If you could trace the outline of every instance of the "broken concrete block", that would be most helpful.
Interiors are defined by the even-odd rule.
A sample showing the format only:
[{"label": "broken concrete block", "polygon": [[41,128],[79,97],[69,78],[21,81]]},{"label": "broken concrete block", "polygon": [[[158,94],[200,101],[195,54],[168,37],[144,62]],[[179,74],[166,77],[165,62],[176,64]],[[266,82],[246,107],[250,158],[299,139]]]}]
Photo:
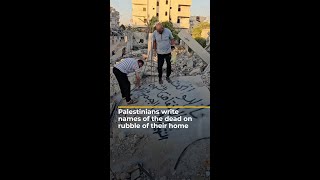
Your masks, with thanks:
[{"label": "broken concrete block", "polygon": [[193,76],[194,75],[200,74],[201,73],[201,69],[199,68],[195,68],[197,69],[192,70],[189,74]]},{"label": "broken concrete block", "polygon": [[120,174],[120,178],[121,180],[125,180],[129,178],[130,178],[130,174],[125,172],[124,172]]},{"label": "broken concrete block", "polygon": [[193,62],[193,61],[189,59],[187,62],[187,67],[189,68],[193,68],[194,63]]},{"label": "broken concrete block", "polygon": [[196,53],[200,56],[202,60],[204,60],[208,65],[210,62],[210,54],[203,48],[202,47],[199,43],[192,38],[192,36],[184,30],[181,30],[178,35],[181,39],[182,40]]},{"label": "broken concrete block", "polygon": [[137,164],[133,164],[128,168],[128,172],[132,173],[133,172],[139,169],[139,166]]},{"label": "broken concrete block", "polygon": [[131,173],[131,180],[136,180],[139,176],[140,178],[140,169],[137,169],[137,170]]}]

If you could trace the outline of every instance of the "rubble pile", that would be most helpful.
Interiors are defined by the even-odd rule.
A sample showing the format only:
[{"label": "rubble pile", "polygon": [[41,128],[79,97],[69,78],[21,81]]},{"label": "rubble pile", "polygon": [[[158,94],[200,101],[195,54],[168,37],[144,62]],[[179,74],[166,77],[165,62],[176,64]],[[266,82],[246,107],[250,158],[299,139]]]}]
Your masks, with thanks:
[{"label": "rubble pile", "polygon": [[201,77],[203,81],[203,82],[208,89],[210,90],[210,72],[204,72],[201,76]]},{"label": "rubble pile", "polygon": [[[201,75],[203,82],[210,91],[210,72],[203,72],[208,65],[196,54],[187,52],[184,47],[180,46],[176,46],[178,47],[172,51],[172,75],[171,73],[172,78],[180,76],[194,76]],[[158,70],[157,72],[158,65],[157,60],[157,56],[154,56],[152,61],[145,61],[144,67],[142,69],[141,74],[143,77],[150,76],[158,76]],[[111,99],[116,95],[120,93],[120,89],[117,81],[114,75],[111,66],[110,71],[110,97]],[[139,58],[142,56],[147,56],[148,50],[145,48],[141,48],[141,49],[133,51],[117,59],[118,62],[123,58]],[[134,73],[128,75],[132,90],[134,87],[135,77]],[[166,70],[168,64],[164,63],[163,68],[163,76],[166,76]],[[110,108],[114,106],[112,101]]]},{"label": "rubble pile", "polygon": [[143,180],[150,179],[143,171],[142,172],[140,168],[137,164],[133,164],[128,167],[127,167],[125,171],[121,172],[111,172],[110,175],[110,180]]},{"label": "rubble pile", "polygon": [[[181,180],[202,179],[210,179],[210,144],[208,140],[198,141],[187,149],[185,153],[181,158],[177,167],[172,173],[178,158],[183,149],[196,140],[200,138],[209,136],[208,132],[210,111],[204,109],[192,113],[197,116],[197,120],[185,134],[183,129],[163,129],[163,131],[159,131],[155,128],[145,129],[122,129],[117,127],[119,123],[123,123],[117,120],[119,116],[136,116],[134,115],[117,115],[116,110],[117,105],[126,105],[123,100],[117,103],[115,99],[121,99],[120,89],[117,80],[112,71],[114,63],[124,58],[139,58],[148,54],[148,44],[144,33],[135,33],[131,47],[124,56],[118,58],[114,61],[110,61],[110,110],[115,112],[110,120],[111,126],[110,147],[111,166],[110,173],[110,179],[115,180],[146,180],[151,179],[160,180],[183,179]],[[155,81],[150,80],[158,76],[158,69],[157,56],[152,57],[152,60],[146,60],[144,65],[141,70],[142,82],[142,86],[140,90],[135,91],[135,72],[128,75],[131,86],[132,98],[139,99],[138,105],[148,105],[157,102],[164,106],[167,102],[159,97],[159,92],[165,93],[169,97],[176,98],[168,103],[186,104],[189,99],[200,100],[194,105],[209,105],[210,77],[210,71],[204,71],[209,65],[195,53],[189,53],[186,46],[177,46],[172,52],[171,61],[172,67],[171,77],[174,83],[165,83],[161,85]],[[167,63],[163,64],[163,77],[166,76]],[[186,90],[179,88],[180,86],[190,88]],[[185,98],[179,98],[183,91]],[[207,39],[207,45],[210,45],[210,39]],[[164,138],[167,132],[169,139]],[[208,46],[207,51],[210,51],[210,46]],[[187,113],[193,110],[186,110]]]},{"label": "rubble pile", "polygon": [[[172,71],[171,75],[172,77],[183,76],[192,76],[201,75],[205,85],[210,89],[210,72],[205,73],[204,71],[207,66],[207,62],[206,64],[198,55],[194,53],[192,54],[188,52],[182,47],[179,47],[173,51],[172,52],[172,57],[171,61],[172,65]],[[150,76],[158,76],[158,74],[157,67],[158,69],[157,56],[153,57],[153,62],[150,61],[146,61],[142,71],[143,71],[143,75]],[[167,75],[166,74],[166,70],[168,64],[164,63],[163,68],[163,76]],[[139,50],[140,51],[134,51],[138,54],[132,53],[136,55],[146,54],[146,51],[143,52]]]},{"label": "rubble pile", "polygon": [[131,156],[135,154],[140,152],[136,151],[138,146],[142,145],[148,142],[148,137],[143,136],[145,135],[133,134],[127,134],[126,132],[122,131],[121,131],[117,133],[114,133],[118,135],[111,139],[113,141],[109,142],[112,144],[111,153],[112,157],[117,157],[124,156],[124,153],[122,152],[126,152],[125,156],[126,155]]},{"label": "rubble pile", "polygon": [[180,55],[178,55],[176,65],[177,69],[175,70],[177,71],[179,76],[189,76],[187,75],[193,76],[201,74],[207,64],[201,60],[201,59],[198,55],[194,54],[190,56],[188,53],[184,53]]},{"label": "rubble pile", "polygon": [[147,44],[143,44],[133,43],[133,50],[147,49],[148,45]]}]

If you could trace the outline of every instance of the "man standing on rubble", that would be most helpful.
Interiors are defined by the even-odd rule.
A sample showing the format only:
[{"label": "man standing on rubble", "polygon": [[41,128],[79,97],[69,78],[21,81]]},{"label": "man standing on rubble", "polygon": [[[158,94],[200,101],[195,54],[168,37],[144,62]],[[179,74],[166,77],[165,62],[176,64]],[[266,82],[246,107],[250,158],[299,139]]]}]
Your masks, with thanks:
[{"label": "man standing on rubble", "polygon": [[167,66],[167,70],[166,79],[170,84],[171,82],[170,78],[171,70],[171,47],[173,47],[175,43],[174,38],[171,31],[167,28],[164,28],[160,22],[159,21],[156,25],[156,29],[153,34],[153,44],[154,54],[157,54],[158,58],[158,65],[159,83],[163,85],[162,76],[162,69],[164,62],[164,60],[166,60]]},{"label": "man standing on rubble", "polygon": [[140,68],[144,65],[144,61],[140,59],[130,58],[124,58],[126,59],[122,59],[121,61],[114,65],[113,72],[119,84],[122,96],[122,98],[125,98],[127,103],[128,104],[132,104],[137,103],[137,100],[134,100],[130,98],[130,83],[128,79],[128,74],[134,72],[135,72],[136,78],[136,86],[139,87],[140,87],[140,78],[141,80],[140,73]]}]

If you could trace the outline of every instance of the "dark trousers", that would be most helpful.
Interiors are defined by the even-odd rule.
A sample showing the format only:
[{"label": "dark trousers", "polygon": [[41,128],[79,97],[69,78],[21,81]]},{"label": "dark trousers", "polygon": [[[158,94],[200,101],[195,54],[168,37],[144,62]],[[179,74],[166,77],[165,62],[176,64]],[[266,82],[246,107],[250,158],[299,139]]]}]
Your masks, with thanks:
[{"label": "dark trousers", "polygon": [[167,75],[165,76],[169,77],[171,73],[171,53],[167,54],[158,54],[158,67],[159,79],[162,79],[162,69],[164,62],[164,60],[166,60],[167,66]]},{"label": "dark trousers", "polygon": [[130,95],[130,83],[128,79],[127,74],[126,74],[122,72],[118,69],[114,67],[113,70],[113,72],[119,84],[122,96],[123,97],[125,97],[127,102],[131,100]]}]

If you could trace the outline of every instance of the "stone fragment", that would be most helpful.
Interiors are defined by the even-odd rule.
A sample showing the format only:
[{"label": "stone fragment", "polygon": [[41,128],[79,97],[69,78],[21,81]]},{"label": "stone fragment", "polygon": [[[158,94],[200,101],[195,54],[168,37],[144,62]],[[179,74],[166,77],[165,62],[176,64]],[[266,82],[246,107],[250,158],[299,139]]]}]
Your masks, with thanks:
[{"label": "stone fragment", "polygon": [[133,164],[129,166],[131,167],[128,168],[128,172],[132,172],[139,169],[139,166],[137,164]]},{"label": "stone fragment", "polygon": [[164,176],[159,179],[161,180],[167,180],[167,178],[168,177]]},{"label": "stone fragment", "polygon": [[196,75],[201,73],[201,69],[199,68],[197,68],[193,70],[189,73],[191,76]]},{"label": "stone fragment", "polygon": [[120,178],[121,180],[125,180],[129,178],[130,178],[130,174],[125,172],[124,172],[120,174]]},{"label": "stone fragment", "polygon": [[192,60],[189,59],[187,63],[187,67],[189,68],[193,68],[193,64],[194,64]]},{"label": "stone fragment", "polygon": [[139,177],[140,177],[140,169],[137,169],[137,170],[131,173],[131,180],[135,180],[136,179]]},{"label": "stone fragment", "polygon": [[182,40],[197,54],[202,58],[202,60],[206,62],[206,63],[210,63],[210,54],[196,41],[191,37],[189,33],[184,30],[181,30],[178,35],[181,39]]}]

